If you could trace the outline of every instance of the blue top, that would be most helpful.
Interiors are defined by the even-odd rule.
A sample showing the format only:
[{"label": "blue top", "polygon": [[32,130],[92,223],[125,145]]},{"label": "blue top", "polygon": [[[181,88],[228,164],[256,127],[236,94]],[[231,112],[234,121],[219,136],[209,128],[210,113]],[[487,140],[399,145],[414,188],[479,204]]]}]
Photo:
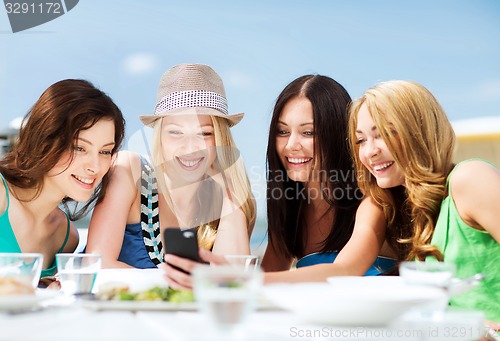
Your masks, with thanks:
[{"label": "blue top", "polygon": [[156,178],[153,170],[145,158],[141,157],[141,222],[126,225],[123,242],[118,260],[136,268],[156,268],[163,260],[163,249],[160,234],[160,228],[158,206],[158,198]]},{"label": "blue top", "polygon": [[157,268],[156,264],[152,261],[147,251],[146,250],[143,235],[143,231],[140,223],[133,224],[127,224],[126,227],[122,246],[118,260],[136,268],[146,269],[147,268]]},{"label": "blue top", "polygon": [[[329,263],[333,263],[340,252],[335,251],[330,252],[319,253],[314,253],[307,255],[303,257],[297,262],[296,267],[297,268],[319,264]],[[391,270],[397,266],[397,260],[385,257],[379,256],[363,276],[375,276],[380,275],[387,271]]]},{"label": "blue top", "polygon": [[[2,174],[0,172],[0,177],[2,180],[5,187],[7,200],[7,206],[5,211],[0,216],[0,252],[5,252],[22,253],[17,240],[13,231],[11,223],[9,217],[8,212],[10,204],[10,199],[8,187],[7,183]],[[49,276],[53,276],[56,272],[57,268],[55,260],[49,268],[42,270],[41,277]],[[70,222],[69,218],[65,212],[67,220],[67,230],[65,238],[63,243],[58,252],[58,254],[62,252],[68,240],[70,232]]]}]

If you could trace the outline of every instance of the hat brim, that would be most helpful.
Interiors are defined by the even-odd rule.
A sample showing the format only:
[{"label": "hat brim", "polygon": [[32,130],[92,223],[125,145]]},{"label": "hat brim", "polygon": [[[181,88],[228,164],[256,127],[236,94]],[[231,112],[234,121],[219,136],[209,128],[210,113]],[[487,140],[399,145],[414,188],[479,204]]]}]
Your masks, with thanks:
[{"label": "hat brim", "polygon": [[163,117],[169,116],[192,115],[206,115],[220,117],[228,120],[230,128],[231,127],[237,124],[243,119],[244,115],[242,112],[229,115],[225,115],[225,114],[217,110],[212,108],[202,107],[193,107],[191,108],[183,108],[157,113],[159,114],[147,115],[140,115],[139,118],[143,124],[150,127],[154,127],[156,121]]}]

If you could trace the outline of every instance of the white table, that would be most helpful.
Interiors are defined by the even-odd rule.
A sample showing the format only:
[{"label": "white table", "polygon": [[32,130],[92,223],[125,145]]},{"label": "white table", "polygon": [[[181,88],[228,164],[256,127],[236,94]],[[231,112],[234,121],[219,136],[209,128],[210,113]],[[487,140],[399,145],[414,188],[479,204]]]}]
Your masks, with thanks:
[{"label": "white table", "polygon": [[[211,325],[205,315],[195,311],[166,312],[160,311],[94,311],[75,304],[67,306],[51,306],[41,311],[13,315],[0,313],[0,340],[40,341],[97,340],[132,340],[136,341],[157,340],[169,341],[200,340],[221,340],[225,338],[211,329]],[[461,341],[478,339],[482,332],[483,321],[481,314],[448,313],[439,321],[401,321],[390,327],[384,328],[351,328],[305,324],[300,321],[291,313],[277,310],[256,311],[250,315],[244,329],[243,335],[225,337],[229,340],[269,340],[273,341],[290,340],[413,340],[417,341],[430,340],[435,341],[440,340]]]}]

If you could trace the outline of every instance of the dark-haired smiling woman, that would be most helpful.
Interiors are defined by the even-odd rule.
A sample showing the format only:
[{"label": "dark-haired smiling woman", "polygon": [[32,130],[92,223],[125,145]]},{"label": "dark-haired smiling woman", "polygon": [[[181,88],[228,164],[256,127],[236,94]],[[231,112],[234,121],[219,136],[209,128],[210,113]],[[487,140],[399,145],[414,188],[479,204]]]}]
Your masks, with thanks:
[{"label": "dark-haired smiling woman", "polygon": [[[345,89],[333,79],[322,75],[306,75],[296,79],[286,86],[277,99],[271,120],[267,153],[268,172],[267,207],[269,242],[261,265],[266,272],[265,282],[288,282],[325,281],[328,276],[349,275],[377,275],[394,267],[396,253],[385,242],[385,220],[381,208],[369,197],[364,198],[357,186],[355,173],[349,152],[347,111],[351,98]],[[297,269],[289,272],[295,260]]]},{"label": "dark-haired smiling woman", "polygon": [[[78,244],[78,232],[71,222],[83,216],[95,201],[103,198],[108,180],[108,171],[111,165],[113,155],[118,149],[124,137],[125,124],[121,111],[107,95],[85,80],[68,79],[57,82],[46,89],[24,118],[17,145],[0,162],[0,252],[42,253],[44,257],[42,277],[53,275],[56,270],[54,259],[57,252],[74,252]],[[70,210],[67,205],[69,201],[84,202],[83,207]]]}]

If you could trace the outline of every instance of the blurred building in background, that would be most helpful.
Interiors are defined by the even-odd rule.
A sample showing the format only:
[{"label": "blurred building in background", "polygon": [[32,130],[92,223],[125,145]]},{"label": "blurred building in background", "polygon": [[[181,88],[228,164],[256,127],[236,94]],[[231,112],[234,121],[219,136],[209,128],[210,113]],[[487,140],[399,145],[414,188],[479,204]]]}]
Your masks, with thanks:
[{"label": "blurred building in background", "polygon": [[20,126],[21,126],[22,118],[17,118],[11,121],[6,127],[0,126],[0,158],[4,156],[7,152],[11,150],[12,146],[15,144]]},{"label": "blurred building in background", "polygon": [[455,157],[456,162],[471,158],[480,158],[489,161],[500,169],[500,117],[479,117],[481,118],[466,119],[452,122],[457,138],[457,145]]}]

